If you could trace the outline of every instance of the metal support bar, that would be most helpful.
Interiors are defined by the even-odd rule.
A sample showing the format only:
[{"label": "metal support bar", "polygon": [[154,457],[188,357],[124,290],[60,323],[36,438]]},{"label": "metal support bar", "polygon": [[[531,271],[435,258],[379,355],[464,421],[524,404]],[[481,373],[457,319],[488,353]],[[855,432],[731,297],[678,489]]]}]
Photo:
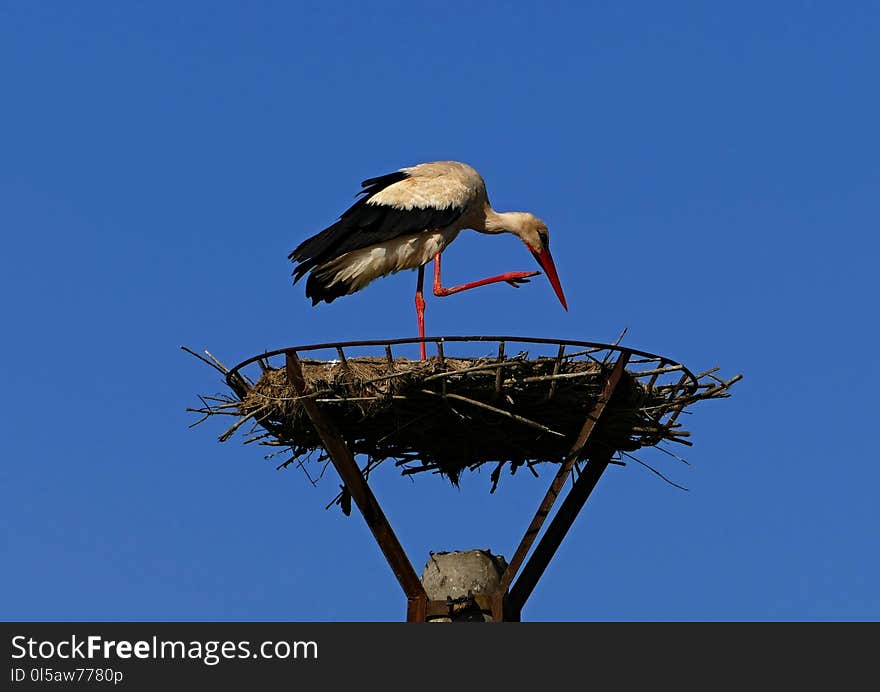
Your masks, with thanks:
[{"label": "metal support bar", "polygon": [[409,597],[407,601],[407,622],[426,622],[427,616],[427,607],[429,602],[426,595],[421,596]]},{"label": "metal support bar", "polygon": [[[511,583],[519,570],[613,394],[633,352],[622,348],[620,354],[578,436],[552,482],[504,574],[496,591],[475,602],[485,611],[491,612],[494,621],[519,621],[521,610],[608,464],[611,454],[591,458],[585,470],[577,480],[512,588]],[[407,597],[407,622],[424,622],[428,615],[441,612],[445,604],[429,600],[419,578],[370,488],[362,475],[346,442],[329,419],[324,416],[315,400],[311,398],[296,351],[285,351],[287,377],[320,437],[334,466],[345,484]]]},{"label": "metal support bar", "polygon": [[591,459],[562,504],[510,592],[509,599],[511,609],[517,612],[521,610],[586,502],[602,474],[608,465],[612,452],[604,453],[600,456]]},{"label": "metal support bar", "polygon": [[505,595],[503,591],[496,589],[496,591],[491,594],[490,599],[493,622],[498,623],[505,621]]},{"label": "metal support bar", "polygon": [[[599,397],[589,414],[576,440],[558,471],[504,573],[498,587],[498,594],[503,595],[509,587],[534,542],[572,470],[621,378],[631,354],[629,350],[622,350],[607,380]],[[521,606],[514,610],[519,610]]]},{"label": "metal support bar", "polygon": [[453,600],[449,598],[445,600],[428,600],[426,610],[426,617],[447,617],[452,618],[464,612],[472,612],[477,610],[484,613],[493,614],[492,594],[478,594]]},{"label": "metal support bar", "polygon": [[427,602],[427,595],[414,569],[372,491],[362,475],[347,444],[330,421],[323,414],[315,400],[306,397],[310,390],[305,382],[299,360],[295,352],[289,350],[286,354],[286,372],[289,381],[320,437],[333,464],[349,491],[408,599],[407,621],[424,621]]}]

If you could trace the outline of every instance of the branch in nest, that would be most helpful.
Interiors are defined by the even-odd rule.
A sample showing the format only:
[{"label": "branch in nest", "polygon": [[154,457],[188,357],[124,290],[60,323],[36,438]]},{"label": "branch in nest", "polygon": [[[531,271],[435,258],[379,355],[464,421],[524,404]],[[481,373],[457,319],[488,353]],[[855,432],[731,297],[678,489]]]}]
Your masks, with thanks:
[{"label": "branch in nest", "polygon": [[212,356],[210,360],[186,346],[181,345],[180,348],[190,354],[217,370],[224,376],[230,371]]},{"label": "branch in nest", "polygon": [[266,410],[265,406],[260,408],[255,409],[244,416],[234,424],[219,437],[219,441],[224,442],[230,438],[234,434],[236,430],[249,420]]},{"label": "branch in nest", "polygon": [[658,476],[672,486],[687,492],[689,489],[672,481],[658,470],[629,453],[625,452],[620,453],[646,468]]},{"label": "branch in nest", "polygon": [[527,418],[461,395],[449,393],[445,395],[429,390],[422,389],[421,393],[444,398],[449,398],[467,403],[477,407],[485,409],[546,433],[565,438],[564,434],[557,432],[542,424]]}]

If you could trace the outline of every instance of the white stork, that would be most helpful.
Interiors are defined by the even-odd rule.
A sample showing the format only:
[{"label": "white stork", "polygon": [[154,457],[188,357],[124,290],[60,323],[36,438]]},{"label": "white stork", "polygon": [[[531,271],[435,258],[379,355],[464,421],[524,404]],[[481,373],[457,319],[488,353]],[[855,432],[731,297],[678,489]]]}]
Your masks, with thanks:
[{"label": "white stork", "polygon": [[[448,288],[441,282],[441,253],[464,228],[488,234],[512,233],[522,240],[544,270],[563,307],[568,309],[549,248],[549,235],[545,223],[531,213],[519,212],[498,213],[491,208],[483,179],[474,168],[459,162],[443,161],[420,164],[364,181],[360,199],[340,216],[337,222],[301,243],[288,257],[295,262],[294,283],[308,273],[306,296],[312,299],[314,305],[356,292],[377,278],[406,269],[419,269],[415,299],[420,337],[424,338],[424,265],[434,259],[434,296],[442,297],[487,284],[502,282],[518,287],[541,272],[511,272]],[[425,345],[422,341],[420,357],[425,358]]]}]

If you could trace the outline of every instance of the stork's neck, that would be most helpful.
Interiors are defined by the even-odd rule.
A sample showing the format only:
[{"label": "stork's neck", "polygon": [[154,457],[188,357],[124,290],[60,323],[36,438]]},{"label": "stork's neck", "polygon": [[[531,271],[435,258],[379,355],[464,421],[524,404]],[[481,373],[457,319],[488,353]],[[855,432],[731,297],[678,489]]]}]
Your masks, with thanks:
[{"label": "stork's neck", "polygon": [[507,232],[520,235],[525,227],[526,220],[530,215],[523,212],[497,212],[489,207],[485,211],[485,218],[483,227],[476,230],[486,233],[493,234]]}]

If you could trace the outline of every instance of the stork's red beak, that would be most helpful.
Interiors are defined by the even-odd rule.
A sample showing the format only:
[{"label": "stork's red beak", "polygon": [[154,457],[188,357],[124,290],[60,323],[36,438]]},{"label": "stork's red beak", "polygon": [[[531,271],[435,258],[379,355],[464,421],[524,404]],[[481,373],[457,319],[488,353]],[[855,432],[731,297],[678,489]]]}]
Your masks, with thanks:
[{"label": "stork's red beak", "polygon": [[564,309],[568,310],[566,300],[558,276],[553,259],[548,249],[544,249],[539,252],[532,250],[532,253],[544,271]]}]

